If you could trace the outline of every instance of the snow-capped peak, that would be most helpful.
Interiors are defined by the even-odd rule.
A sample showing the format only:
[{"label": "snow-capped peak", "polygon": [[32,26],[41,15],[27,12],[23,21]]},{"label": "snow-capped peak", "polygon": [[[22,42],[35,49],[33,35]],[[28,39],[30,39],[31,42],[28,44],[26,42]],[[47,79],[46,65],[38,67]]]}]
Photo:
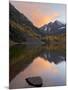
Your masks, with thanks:
[{"label": "snow-capped peak", "polygon": [[53,23],[59,25],[60,26],[64,25],[64,24],[57,20]]}]

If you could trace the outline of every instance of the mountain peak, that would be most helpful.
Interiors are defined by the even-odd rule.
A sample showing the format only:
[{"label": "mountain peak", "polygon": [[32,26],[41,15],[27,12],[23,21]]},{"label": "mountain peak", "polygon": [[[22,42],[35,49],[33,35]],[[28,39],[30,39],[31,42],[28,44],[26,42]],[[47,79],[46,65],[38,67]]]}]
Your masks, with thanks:
[{"label": "mountain peak", "polygon": [[56,21],[48,23],[46,27],[45,25],[41,28],[44,32],[45,31],[46,34],[58,34],[65,33],[65,28],[66,30],[65,26],[66,25],[61,22],[57,20]]},{"label": "mountain peak", "polygon": [[53,23],[60,26],[61,26],[65,25],[61,22],[57,20]]},{"label": "mountain peak", "polygon": [[49,25],[47,26],[52,26],[53,23],[51,22],[47,24]]}]

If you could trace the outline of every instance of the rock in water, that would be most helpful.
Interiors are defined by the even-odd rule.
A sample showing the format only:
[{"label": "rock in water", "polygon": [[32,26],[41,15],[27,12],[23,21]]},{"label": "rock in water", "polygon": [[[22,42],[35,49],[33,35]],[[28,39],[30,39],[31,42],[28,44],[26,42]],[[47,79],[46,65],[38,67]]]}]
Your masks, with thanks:
[{"label": "rock in water", "polygon": [[41,87],[43,83],[42,84],[42,80],[41,77],[37,76],[39,77],[32,77],[26,78],[27,83],[30,85],[37,87]]}]

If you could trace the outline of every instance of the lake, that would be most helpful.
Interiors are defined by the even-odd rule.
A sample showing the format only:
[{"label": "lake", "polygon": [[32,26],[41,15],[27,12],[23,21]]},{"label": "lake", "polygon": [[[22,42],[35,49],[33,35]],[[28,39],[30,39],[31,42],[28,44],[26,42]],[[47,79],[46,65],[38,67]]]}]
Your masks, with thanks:
[{"label": "lake", "polygon": [[38,76],[40,76],[42,79],[43,83],[43,87],[54,86],[61,86],[66,85],[66,51],[64,46],[60,48],[59,47],[58,45],[54,46],[53,45],[51,46],[52,45],[48,46],[45,45],[41,46],[42,45],[37,46],[20,45],[15,45],[11,47],[10,50],[11,51],[10,54],[10,74],[9,72],[10,76],[10,86],[8,87],[13,88],[29,88],[34,86],[29,85],[26,81],[25,79],[29,77]]}]

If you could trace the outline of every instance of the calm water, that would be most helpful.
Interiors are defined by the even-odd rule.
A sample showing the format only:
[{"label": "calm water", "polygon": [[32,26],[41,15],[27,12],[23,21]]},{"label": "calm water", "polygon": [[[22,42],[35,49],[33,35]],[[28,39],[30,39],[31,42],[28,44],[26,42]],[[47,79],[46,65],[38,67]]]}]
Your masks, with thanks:
[{"label": "calm water", "polygon": [[[18,51],[21,53],[17,55],[20,55],[18,56],[17,56],[16,61],[17,59],[16,65],[18,62],[18,65],[19,65],[19,62],[23,63],[21,65],[20,63],[21,66],[17,66],[19,67],[18,68],[21,67],[21,69],[19,69],[19,71],[16,75],[11,81],[10,84],[10,88],[24,88],[33,87],[31,86],[27,83],[25,79],[28,77],[39,76],[42,78],[43,82],[43,86],[56,86],[65,85],[66,83],[66,74],[65,76],[66,72],[66,60],[64,51],[62,52],[60,52],[56,50],[50,50],[52,49],[47,50],[44,46],[41,47],[34,47],[36,48],[32,47],[27,47],[19,48],[22,50]],[[23,61],[25,58],[25,62]],[[24,55],[24,59],[23,57]],[[26,64],[27,62],[27,66]],[[16,68],[18,67],[14,67]],[[23,68],[24,66],[24,70]]]}]

